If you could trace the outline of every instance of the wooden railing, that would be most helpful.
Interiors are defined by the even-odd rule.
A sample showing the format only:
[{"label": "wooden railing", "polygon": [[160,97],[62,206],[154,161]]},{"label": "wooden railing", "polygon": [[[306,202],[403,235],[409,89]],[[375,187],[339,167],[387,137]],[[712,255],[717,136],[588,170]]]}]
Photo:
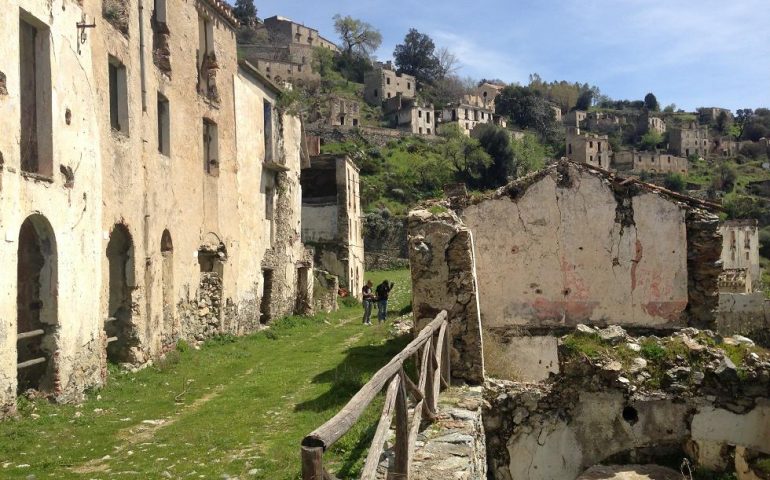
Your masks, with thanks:
[{"label": "wooden railing", "polygon": [[[304,438],[301,446],[302,480],[330,480],[335,478],[325,470],[323,464],[323,453],[348,431],[357,421],[376,396],[387,386],[383,410],[362,471],[361,480],[374,479],[381,455],[395,414],[395,461],[389,478],[408,480],[410,476],[410,465],[420,424],[423,418],[433,420],[436,416],[438,396],[442,385],[448,386],[450,376],[448,320],[446,311],[442,311],[437,317],[421,330],[415,339],[411,342],[385,366],[376,373],[333,418]],[[414,355],[419,368],[419,379],[416,385],[404,371],[404,362]],[[409,413],[409,395],[414,403],[411,419]]]}]

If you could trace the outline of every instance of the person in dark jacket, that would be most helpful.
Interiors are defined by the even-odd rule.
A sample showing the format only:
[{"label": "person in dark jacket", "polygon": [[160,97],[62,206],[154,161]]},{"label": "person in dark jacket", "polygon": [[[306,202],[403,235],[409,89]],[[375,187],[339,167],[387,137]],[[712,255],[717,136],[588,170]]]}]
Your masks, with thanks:
[{"label": "person in dark jacket", "polygon": [[386,320],[388,299],[390,291],[393,289],[394,283],[392,282],[389,283],[388,280],[384,280],[381,284],[377,286],[376,290],[378,306],[378,318],[379,322],[383,322]]},{"label": "person in dark jacket", "polygon": [[366,283],[362,289],[362,300],[364,311],[363,324],[367,325],[371,325],[371,321],[370,318],[373,305],[375,301],[375,296],[372,290],[372,282],[371,280]]}]

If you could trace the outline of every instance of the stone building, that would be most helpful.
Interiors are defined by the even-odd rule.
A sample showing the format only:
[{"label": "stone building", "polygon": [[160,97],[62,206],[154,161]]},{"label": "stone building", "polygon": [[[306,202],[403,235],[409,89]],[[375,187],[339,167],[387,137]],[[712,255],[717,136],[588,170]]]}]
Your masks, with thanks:
[{"label": "stone building", "polygon": [[731,110],[723,108],[715,107],[702,107],[697,109],[699,123],[708,125],[713,123],[717,121],[720,115],[723,113],[727,116],[730,123],[733,119],[733,115]]},{"label": "stone building", "polygon": [[740,142],[735,141],[732,137],[725,136],[715,138],[712,140],[710,153],[717,156],[726,157],[732,157],[737,155],[740,150]]},{"label": "stone building", "polygon": [[612,152],[607,135],[602,135],[591,133],[582,133],[579,128],[568,127],[566,135],[566,148],[567,158],[574,161],[600,167],[607,170],[610,169],[610,163],[612,156]]},{"label": "stone building", "polygon": [[562,111],[560,106],[553,104],[549,104],[550,107],[554,113],[554,118],[557,123],[561,124],[563,120],[563,118]]},{"label": "stone building", "polygon": [[360,105],[358,101],[346,98],[335,96],[330,99],[329,104],[328,125],[335,126],[358,126],[360,123]]},{"label": "stone building", "polygon": [[606,131],[620,126],[626,123],[626,118],[622,116],[612,114],[604,112],[591,112],[586,115],[583,124],[587,130],[594,131]]},{"label": "stone building", "polygon": [[[0,70],[6,79],[6,93],[0,94],[0,130],[10,134],[0,136],[0,223],[6,241],[0,247],[0,259],[14,274],[0,276],[0,315],[9,321],[1,328],[0,407],[5,414],[13,410],[17,393],[32,387],[60,401],[78,400],[86,388],[105,382],[108,362],[140,364],[174,347],[179,338],[192,342],[220,333],[244,334],[260,328],[260,322],[295,312],[305,312],[312,292],[312,257],[300,242],[300,121],[275,109],[280,91],[252,67],[237,62],[235,40],[236,19],[222,1],[210,0],[177,3],[155,2],[154,11],[129,8],[123,14],[100,2],[4,0],[0,28],[2,40]],[[96,28],[78,27],[78,46],[70,44],[76,25],[84,19],[96,19]],[[197,53],[188,48],[192,38],[197,43]]]},{"label": "stone building", "polygon": [[587,112],[579,110],[573,110],[562,116],[563,124],[567,127],[571,127],[580,128],[585,126],[585,122],[588,116]]},{"label": "stone building", "polygon": [[389,61],[385,63],[378,63],[373,70],[366,73],[364,79],[364,98],[367,103],[376,106],[380,106],[387,100],[395,97],[400,94],[404,99],[414,98],[416,94],[416,78],[407,74],[400,74],[395,71],[391,62]]},{"label": "stone building", "polygon": [[647,172],[655,174],[668,173],[674,173],[686,175],[688,171],[688,162],[687,158],[675,156],[667,153],[630,150],[622,150],[624,151],[615,152],[613,158],[613,167],[619,171],[640,173]]},{"label": "stone building", "polygon": [[364,259],[363,232],[358,169],[350,158],[344,155],[319,155],[311,158],[310,165],[302,170],[302,242],[315,248],[315,263],[318,267],[339,277],[340,286],[347,288],[351,295],[360,298],[364,279]]},{"label": "stone building", "polygon": [[652,115],[648,111],[644,111],[638,118],[637,128],[639,132],[643,134],[648,132],[653,131],[661,135],[666,132],[666,123],[662,118]]},{"label": "stone building", "polygon": [[475,95],[481,99],[481,106],[495,113],[495,100],[505,86],[485,82],[477,87]]},{"label": "stone building", "polygon": [[[471,103],[464,101],[448,105],[442,110],[440,119],[442,125],[457,124],[463,134],[469,135],[478,124],[495,123],[495,116],[493,111]],[[505,122],[501,116],[499,120]]]},{"label": "stone building", "polygon": [[[437,310],[447,309],[458,324],[449,330],[465,332],[463,342],[477,349],[483,340],[485,359],[470,361],[468,368],[477,374],[490,357],[508,364],[517,380],[541,380],[557,369],[556,352],[558,333],[579,323],[590,325],[620,325],[626,328],[664,331],[685,326],[713,326],[716,307],[721,245],[717,216],[711,212],[716,206],[630,178],[623,178],[586,164],[563,160],[480,198],[457,195],[444,204],[445,208],[433,208],[411,212],[409,228],[415,319],[431,318]],[[452,357],[475,359],[478,352],[452,351]],[[454,349],[464,348],[458,339]]]},{"label": "stone building", "polygon": [[414,98],[405,98],[401,95],[397,95],[384,101],[383,108],[386,118],[390,123],[393,128],[421,135],[432,135],[436,133],[435,116],[433,105],[425,104]]},{"label": "stone building", "polygon": [[259,40],[254,44],[239,44],[240,54],[268,78],[280,83],[284,81],[294,83],[301,81],[314,81],[320,79],[320,75],[312,70],[312,62],[314,49],[318,47],[338,52],[338,47],[332,42],[321,36],[317,30],[292,21],[286,17],[274,16],[266,19],[257,26],[256,36]]},{"label": "stone building", "polygon": [[697,155],[705,158],[709,153],[710,145],[709,136],[707,127],[698,126],[694,121],[685,127],[673,127],[669,129],[669,148],[672,153],[679,156],[689,157],[691,155]]},{"label": "stone building", "polygon": [[752,286],[761,287],[761,276],[759,248],[759,232],[757,220],[750,219],[748,220],[727,220],[720,227],[720,232],[723,238],[722,252],[721,257],[725,271],[740,269],[745,271],[744,277],[748,292],[753,291]]}]

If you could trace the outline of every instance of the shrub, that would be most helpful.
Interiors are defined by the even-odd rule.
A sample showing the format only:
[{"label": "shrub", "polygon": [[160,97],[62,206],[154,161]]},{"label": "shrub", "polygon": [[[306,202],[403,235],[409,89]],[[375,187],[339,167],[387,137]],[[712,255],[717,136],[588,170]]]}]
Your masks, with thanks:
[{"label": "shrub", "polygon": [[676,173],[668,173],[664,179],[664,187],[672,191],[676,192],[680,192],[684,191],[685,183],[684,178],[680,174]]}]

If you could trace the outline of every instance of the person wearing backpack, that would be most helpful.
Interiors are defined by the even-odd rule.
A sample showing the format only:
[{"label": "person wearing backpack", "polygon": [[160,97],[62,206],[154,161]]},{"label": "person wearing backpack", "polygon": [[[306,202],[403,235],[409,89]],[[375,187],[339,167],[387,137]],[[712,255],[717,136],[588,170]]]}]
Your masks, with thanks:
[{"label": "person wearing backpack", "polygon": [[372,307],[375,301],[375,297],[372,291],[373,284],[371,280],[368,280],[362,289],[362,302],[364,310],[363,321],[363,325],[371,325],[371,321],[370,317],[371,315]]}]

